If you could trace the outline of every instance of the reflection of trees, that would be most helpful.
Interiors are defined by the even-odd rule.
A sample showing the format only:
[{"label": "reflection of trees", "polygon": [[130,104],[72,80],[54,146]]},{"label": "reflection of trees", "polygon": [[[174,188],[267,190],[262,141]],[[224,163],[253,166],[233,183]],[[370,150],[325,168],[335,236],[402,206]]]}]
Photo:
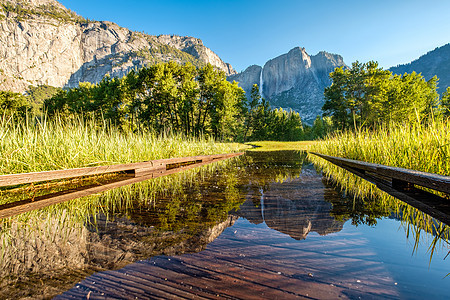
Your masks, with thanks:
[{"label": "reflection of trees", "polygon": [[323,201],[325,194],[336,195],[335,191],[324,190],[323,185],[313,168],[309,166],[304,168],[305,153],[292,151],[276,151],[261,153],[257,152],[247,153],[246,157],[247,163],[246,171],[247,175],[242,182],[241,188],[246,195],[246,200],[236,214],[245,218],[256,225],[265,222],[268,227],[289,235],[295,239],[304,239],[310,231],[314,231],[322,235],[342,230],[343,222],[334,220],[330,215],[331,203]]},{"label": "reflection of trees", "polygon": [[[334,196],[325,196],[326,201],[328,201],[334,205],[330,213],[337,220],[346,220],[350,219],[353,225],[359,225],[364,224],[372,226],[377,224],[377,219],[384,217],[389,217],[392,213],[389,208],[379,199],[361,198],[350,195],[344,193],[339,195],[338,197]],[[324,177],[323,182],[326,187],[333,187],[333,184]]]},{"label": "reflection of trees", "polygon": [[176,231],[188,227],[193,231],[200,228],[205,228],[219,222],[226,220],[228,216],[228,212],[239,207],[243,200],[237,187],[238,182],[237,173],[235,168],[225,166],[224,168],[216,169],[212,174],[216,174],[220,176],[209,175],[206,180],[192,180],[177,188],[172,190],[171,193],[163,192],[155,195],[155,201],[150,205],[145,205],[139,204],[129,207],[127,210],[118,212],[117,215],[126,217],[141,225],[154,226],[160,230],[165,231]]},{"label": "reflection of trees", "polygon": [[[263,152],[253,151],[248,153],[242,158],[239,173],[241,178],[240,182],[241,188],[261,197],[261,192],[268,190],[271,183],[275,182],[282,183],[299,177],[301,173],[303,164],[306,159],[306,152],[302,151],[281,151]],[[255,205],[259,206],[259,199],[255,198]]]},{"label": "reflection of trees", "polygon": [[[346,188],[342,188],[340,181],[333,178],[334,181],[324,179],[324,183],[328,186],[334,186],[345,190],[340,197],[325,197],[334,205],[330,213],[338,220],[351,219],[353,225],[365,224],[370,226],[377,225],[377,219],[387,217],[399,220],[404,227],[407,237],[414,241],[414,252],[421,242],[429,244],[430,260],[433,256],[434,252],[439,245],[449,245],[450,233],[450,226],[438,221],[425,213],[393,197],[378,190],[370,189],[374,192],[370,194],[365,193],[366,197],[357,196],[351,191],[358,190],[358,186],[348,186],[349,179],[345,179]],[[423,240],[423,232],[430,233],[433,237],[432,242]],[[363,186],[361,186],[361,191],[370,190]],[[370,184],[366,182],[358,181],[363,185]],[[350,176],[356,176],[352,174],[347,174]]]},{"label": "reflection of trees", "polygon": [[[33,278],[37,277],[49,282],[57,281],[59,286],[54,293],[86,276],[86,274],[105,267],[117,268],[138,259],[144,259],[151,255],[182,253],[186,251],[199,251],[218,236],[225,228],[231,225],[234,219],[228,217],[228,211],[237,208],[241,202],[237,187],[237,172],[231,159],[184,172],[139,183],[109,191],[103,194],[74,200],[27,213],[0,221],[0,241],[2,245],[0,256],[0,291],[0,298],[6,297],[8,290],[13,296],[17,291],[10,283],[15,282],[33,290]],[[207,183],[203,182],[207,178],[211,178]],[[227,176],[214,176],[223,173]]]}]

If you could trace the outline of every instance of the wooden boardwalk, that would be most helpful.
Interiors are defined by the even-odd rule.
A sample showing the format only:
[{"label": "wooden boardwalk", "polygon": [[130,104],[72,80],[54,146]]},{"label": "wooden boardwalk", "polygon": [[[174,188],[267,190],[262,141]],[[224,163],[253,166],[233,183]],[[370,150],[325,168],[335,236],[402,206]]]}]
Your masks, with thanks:
[{"label": "wooden boardwalk", "polygon": [[155,160],[135,163],[90,167],[60,170],[37,172],[16,174],[4,175],[0,175],[0,187],[4,187],[9,186],[47,181],[73,178],[87,176],[99,175],[118,172],[130,172],[136,177],[142,176],[161,170],[167,170],[185,164],[192,164],[197,163],[212,162],[219,159],[224,159],[244,154],[242,153],[235,153],[199,156]]},{"label": "wooden boardwalk", "polygon": [[116,188],[163,176],[169,175],[214,162],[242,155],[243,153],[236,153],[202,156],[155,160],[146,162],[105,166],[52,171],[5,175],[0,176],[0,186],[12,186],[22,184],[89,176],[121,172],[126,172],[126,174],[122,174],[106,183],[98,183],[32,198],[1,205],[0,206],[0,218],[4,218],[9,217],[51,205],[107,191]]},{"label": "wooden boardwalk", "polygon": [[450,195],[450,177],[441,175],[412,170],[353,160],[337,157],[329,156],[312,152],[309,153],[320,157],[362,178],[374,184],[380,189],[393,196],[426,213],[444,223],[450,226],[450,200],[429,192],[415,186],[419,186]]},{"label": "wooden boardwalk", "polygon": [[366,240],[355,241],[353,234],[346,234],[346,243],[335,239],[325,243],[320,239],[313,239],[306,243],[287,238],[274,230],[267,230],[263,227],[253,227],[249,230],[239,227],[234,230],[225,232],[202,252],[171,257],[159,256],[131,264],[119,270],[99,272],[75,284],[73,288],[58,296],[54,299],[196,299],[301,299],[396,299],[401,298],[394,279],[385,264],[378,259],[376,253],[365,244]]}]

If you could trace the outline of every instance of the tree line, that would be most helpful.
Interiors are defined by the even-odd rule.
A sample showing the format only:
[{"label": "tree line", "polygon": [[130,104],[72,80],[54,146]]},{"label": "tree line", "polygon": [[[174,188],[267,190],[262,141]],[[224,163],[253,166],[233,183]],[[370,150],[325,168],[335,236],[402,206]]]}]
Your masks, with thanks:
[{"label": "tree line", "polygon": [[174,62],[168,62],[145,67],[137,71],[132,71],[122,78],[112,78],[106,75],[99,84],[80,83],[79,87],[60,91],[44,103],[45,112],[51,117],[57,114],[61,116],[81,115],[93,117],[100,120],[105,120],[124,131],[146,130],[165,131],[173,131],[189,136],[209,135],[218,140],[229,141],[270,140],[299,140],[303,138],[303,128],[299,113],[271,108],[266,100],[260,98],[258,88],[255,84],[251,100],[247,100],[245,93],[236,82],[227,82],[225,73],[215,69],[209,64],[199,69],[190,64],[180,65]]},{"label": "tree line", "polygon": [[28,114],[37,114],[39,103],[43,102],[42,109],[47,116],[69,118],[80,116],[92,118],[124,131],[134,131],[151,130],[158,132],[171,131],[190,136],[208,135],[222,141],[278,140],[285,141],[314,139],[323,137],[335,130],[357,129],[364,126],[371,127],[393,122],[407,123],[428,118],[450,118],[450,86],[440,99],[437,90],[438,79],[434,77],[427,81],[419,74],[394,75],[390,71],[381,69],[376,62],[360,63],[355,61],[350,68],[339,67],[329,74],[333,84],[324,90],[325,103],[323,107],[324,116],[317,116],[312,127],[303,124],[297,112],[275,109],[260,95],[259,87],[255,84],[248,100],[244,92],[236,82],[228,83],[224,72],[215,69],[209,64],[199,68],[189,64],[182,65],[172,62],[157,64],[134,71],[121,78],[113,78],[106,76],[98,84],[80,83],[78,87],[69,89],[58,89],[46,86],[33,88],[25,95],[4,91],[0,91],[0,114],[23,118]]},{"label": "tree line", "polygon": [[381,124],[392,123],[409,123],[417,120],[421,121],[429,117],[450,117],[450,103],[449,98],[450,88],[444,93],[441,100],[437,91],[438,78],[436,76],[426,81],[422,75],[414,72],[410,74],[396,75],[379,67],[377,62],[361,63],[357,61],[349,68],[339,67],[329,74],[333,84],[324,90],[325,103],[323,107],[324,115],[330,117],[334,128],[340,130],[364,127],[376,127]]}]

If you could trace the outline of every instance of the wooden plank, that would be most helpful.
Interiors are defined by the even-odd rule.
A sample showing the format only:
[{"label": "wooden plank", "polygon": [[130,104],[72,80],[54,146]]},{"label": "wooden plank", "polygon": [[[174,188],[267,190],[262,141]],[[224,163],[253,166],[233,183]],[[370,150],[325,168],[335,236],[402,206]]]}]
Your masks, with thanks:
[{"label": "wooden plank", "polygon": [[153,161],[146,162],[125,164],[104,166],[80,168],[39,172],[26,173],[6,175],[0,175],[0,187],[31,183],[54,180],[73,178],[77,177],[97,175],[116,172],[128,171],[140,168],[153,168]]},{"label": "wooden plank", "polygon": [[432,189],[438,191],[450,194],[450,177],[436,174],[389,166],[358,161],[337,157],[329,156],[313,152],[310,153],[325,159],[339,166],[354,169],[358,171],[362,170],[371,172],[386,177]]},{"label": "wooden plank", "polygon": [[97,175],[109,173],[131,171],[137,170],[136,175],[141,176],[160,169],[166,169],[168,164],[183,163],[193,161],[211,161],[227,157],[227,158],[244,154],[241,152],[239,153],[208,155],[178,158],[164,159],[155,160],[135,163],[122,164],[103,166],[79,168],[62,170],[47,171],[16,174],[4,175],[0,175],[0,187],[10,186],[24,184],[55,180]]},{"label": "wooden plank", "polygon": [[234,153],[230,155],[226,155],[216,156],[215,159],[178,168],[168,170],[160,168],[147,173],[143,172],[136,176],[136,174],[125,174],[105,184],[97,184],[59,192],[51,194],[28,199],[2,205],[0,205],[0,218],[4,218],[9,217],[41,208],[79,198],[96,194],[120,187],[159,177],[165,176],[208,164],[212,162],[220,161],[232,157],[241,155],[244,153]]}]

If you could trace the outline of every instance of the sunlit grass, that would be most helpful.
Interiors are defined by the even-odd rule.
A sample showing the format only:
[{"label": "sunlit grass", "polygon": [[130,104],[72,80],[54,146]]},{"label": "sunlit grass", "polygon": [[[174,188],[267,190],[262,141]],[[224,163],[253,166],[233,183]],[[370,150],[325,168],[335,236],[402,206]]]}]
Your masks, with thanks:
[{"label": "sunlit grass", "polygon": [[175,134],[160,135],[150,132],[124,132],[109,128],[93,121],[80,119],[70,120],[57,119],[45,120],[38,122],[31,122],[17,123],[10,119],[0,120],[0,174],[8,174],[62,169],[100,165],[137,162],[156,159],[235,152],[247,146],[243,144],[219,143],[210,138],[193,138]]},{"label": "sunlit grass", "polygon": [[324,154],[375,163],[444,175],[450,176],[450,121],[440,121],[425,125],[419,124],[392,125],[376,130],[362,129],[356,132],[351,132],[339,133],[311,146],[310,150]]},{"label": "sunlit grass", "polygon": [[266,141],[256,141],[252,142],[249,142],[245,144],[248,145],[255,147],[251,149],[248,150],[253,151],[269,151],[290,150],[303,150],[303,151],[307,150],[312,146],[318,142],[314,141],[302,141],[288,142]]},{"label": "sunlit grass", "polygon": [[[150,132],[123,132],[91,120],[76,119],[68,120],[57,119],[39,121],[17,122],[12,119],[0,119],[0,174],[10,174],[122,163],[138,162],[156,159],[237,152],[249,146],[234,143],[219,143],[207,137],[193,138],[175,134],[157,134]],[[86,222],[95,222],[95,217],[100,214],[111,215],[115,213],[153,205],[156,195],[177,193],[186,183],[199,181],[206,174],[225,164],[225,162],[218,162],[185,172],[142,182],[112,190],[101,194],[73,200],[26,213],[13,217],[0,220],[0,267],[5,270],[20,268],[28,270],[33,268],[33,260],[26,260],[30,265],[17,266],[14,262],[37,245],[47,242],[51,245],[64,244],[64,239],[76,238],[85,231]],[[16,201],[28,197],[26,185],[15,190],[0,189],[2,199],[8,194]],[[57,190],[64,188],[62,184],[51,188]],[[30,194],[39,189],[31,185]],[[69,186],[76,185],[73,181]]]},{"label": "sunlit grass", "polygon": [[[450,121],[440,121],[427,124],[414,124],[392,125],[376,130],[362,129],[356,132],[350,132],[338,133],[323,140],[311,146],[309,150],[323,154],[368,162],[450,176]],[[413,236],[416,246],[420,238],[421,230],[434,234],[435,237],[430,246],[430,252],[434,251],[437,242],[441,240],[449,241],[450,227],[435,221],[433,218],[410,206],[393,198],[380,190],[376,186],[345,170],[310,153],[307,157],[347,193],[351,194],[365,202],[369,207],[374,200],[385,209],[387,213],[394,213],[402,218],[407,234]]]}]

